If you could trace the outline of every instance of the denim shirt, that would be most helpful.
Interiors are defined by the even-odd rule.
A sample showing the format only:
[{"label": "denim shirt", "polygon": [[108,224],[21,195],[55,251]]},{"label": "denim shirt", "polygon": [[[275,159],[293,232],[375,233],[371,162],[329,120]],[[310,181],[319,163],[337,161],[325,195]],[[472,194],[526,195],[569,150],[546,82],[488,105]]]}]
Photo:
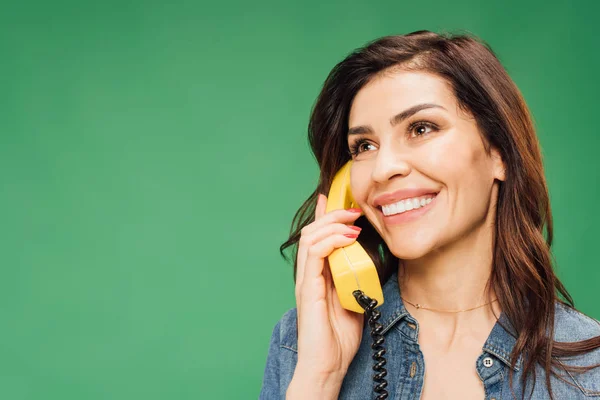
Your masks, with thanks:
[{"label": "denim shirt", "polygon": [[[387,376],[389,399],[420,399],[424,384],[425,368],[424,358],[418,343],[419,323],[406,309],[400,296],[397,274],[393,274],[383,286],[384,302],[379,308],[382,314],[380,320],[384,328]],[[276,325],[271,338],[259,400],[284,399],[297,363],[297,315],[295,308],[286,312]],[[484,386],[486,400],[513,399],[509,385],[510,354],[516,342],[514,329],[505,314],[501,313],[498,320],[509,330],[504,329],[497,321],[490,333],[474,366]],[[366,322],[358,351],[350,365],[342,384],[339,399],[352,400],[374,399],[372,375],[372,356],[370,328]],[[600,335],[600,322],[562,304],[557,302],[555,306],[555,331],[554,340],[564,342],[579,341]],[[600,399],[600,366],[581,374],[569,373],[566,377],[567,383],[551,375],[551,383],[554,399]],[[535,365],[536,377],[533,393],[531,374],[526,382],[526,397],[535,400],[550,399],[545,380],[545,373],[541,365]],[[590,366],[600,363],[600,348],[582,355],[559,361],[566,365]],[[524,389],[521,383],[523,360],[522,354],[517,361],[514,369],[512,389],[519,400]],[[565,371],[558,371],[562,376]]]}]

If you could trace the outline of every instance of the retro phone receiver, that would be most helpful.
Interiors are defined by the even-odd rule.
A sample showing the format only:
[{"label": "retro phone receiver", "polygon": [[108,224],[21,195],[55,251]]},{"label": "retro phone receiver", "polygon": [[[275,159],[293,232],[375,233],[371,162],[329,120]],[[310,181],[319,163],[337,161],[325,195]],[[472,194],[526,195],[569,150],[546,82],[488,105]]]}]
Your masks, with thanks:
[{"label": "retro phone receiver", "polygon": [[[363,247],[356,241],[349,246],[335,249],[328,257],[333,280],[342,308],[364,314],[364,309],[360,306],[353,295],[354,290],[362,290],[364,294],[377,301],[379,306],[384,302],[382,289],[375,265]],[[338,209],[354,208],[358,206],[352,197],[350,187],[350,171],[352,160],[350,160],[337,172],[333,180],[327,199],[326,212]]]}]

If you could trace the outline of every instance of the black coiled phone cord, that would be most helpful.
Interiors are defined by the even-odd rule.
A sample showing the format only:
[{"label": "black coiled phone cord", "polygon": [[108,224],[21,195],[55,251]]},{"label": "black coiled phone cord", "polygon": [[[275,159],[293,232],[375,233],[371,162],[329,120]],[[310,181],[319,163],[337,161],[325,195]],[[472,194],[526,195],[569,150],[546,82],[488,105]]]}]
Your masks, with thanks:
[{"label": "black coiled phone cord", "polygon": [[378,303],[376,299],[372,299],[359,290],[355,290],[353,294],[360,306],[364,309],[367,316],[369,325],[371,328],[371,334],[373,341],[371,348],[375,351],[372,357],[375,362],[373,366],[375,373],[373,376],[374,386],[374,392],[378,394],[375,400],[383,400],[388,398],[387,385],[387,380],[385,379],[387,372],[385,368],[386,362],[384,356],[386,352],[383,346],[384,342],[384,337],[382,334],[383,326],[377,321],[381,318],[381,313],[375,309]]}]

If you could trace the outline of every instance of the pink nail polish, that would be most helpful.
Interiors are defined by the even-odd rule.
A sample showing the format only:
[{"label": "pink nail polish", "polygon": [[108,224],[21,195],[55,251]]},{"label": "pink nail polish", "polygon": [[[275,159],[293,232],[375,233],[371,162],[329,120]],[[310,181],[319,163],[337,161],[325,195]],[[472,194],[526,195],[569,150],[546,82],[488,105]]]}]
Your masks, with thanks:
[{"label": "pink nail polish", "polygon": [[361,231],[363,229],[357,226],[355,226],[351,225],[353,226],[348,226],[349,228],[357,231]]},{"label": "pink nail polish", "polygon": [[363,211],[359,208],[349,208],[351,209],[347,209],[347,211],[355,213],[360,213]]},{"label": "pink nail polish", "polygon": [[352,238],[357,238],[358,236],[358,234],[344,234],[345,237]]}]

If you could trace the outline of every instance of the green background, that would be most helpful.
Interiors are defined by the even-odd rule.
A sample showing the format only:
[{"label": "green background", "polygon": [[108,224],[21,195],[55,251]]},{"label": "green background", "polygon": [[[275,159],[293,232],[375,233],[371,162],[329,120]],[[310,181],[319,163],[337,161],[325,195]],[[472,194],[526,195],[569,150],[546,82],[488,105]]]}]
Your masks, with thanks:
[{"label": "green background", "polygon": [[7,399],[242,399],[258,397],[271,329],[285,311],[294,306],[291,266],[280,258],[277,247],[287,236],[291,218],[317,181],[317,167],[307,147],[306,130],[311,107],[329,70],[352,50],[377,37],[423,29],[438,31],[467,30],[480,36],[492,46],[527,99],[539,129],[555,218],[557,271],[582,312],[600,318],[596,199],[600,197],[598,149],[599,35],[595,27],[599,7],[590,2],[506,1],[399,2],[336,1],[269,2],[113,1],[2,2],[0,9],[0,209],[2,265],[0,279],[0,397]]}]

